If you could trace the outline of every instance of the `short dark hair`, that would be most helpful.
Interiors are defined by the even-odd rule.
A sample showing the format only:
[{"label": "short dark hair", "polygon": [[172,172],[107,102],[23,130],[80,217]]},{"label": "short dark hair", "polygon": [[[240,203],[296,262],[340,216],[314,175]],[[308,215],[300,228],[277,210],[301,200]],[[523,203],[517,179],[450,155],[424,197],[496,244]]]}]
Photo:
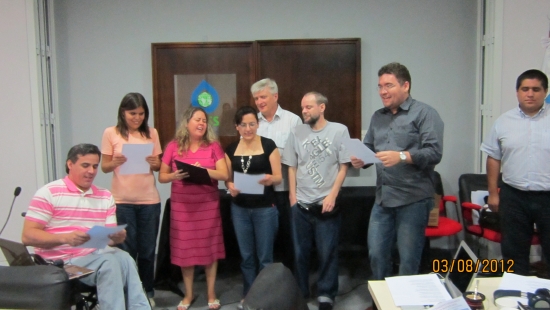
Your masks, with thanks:
[{"label": "short dark hair", "polygon": [[144,97],[139,93],[129,93],[124,96],[120,104],[118,111],[118,120],[116,128],[118,132],[124,139],[128,140],[128,127],[126,123],[125,116],[125,111],[133,110],[142,107],[144,110],[144,119],[142,123],[138,129],[142,136],[146,137],[147,139],[151,139],[148,124],[149,111],[147,103]]},{"label": "short dark hair", "polygon": [[524,79],[536,79],[540,81],[544,90],[548,90],[548,79],[547,75],[543,72],[539,70],[535,69],[531,69],[524,72],[517,78],[516,85],[516,91],[518,91]]},{"label": "short dark hair", "polygon": [[311,91],[311,92],[306,93],[303,97],[307,96],[312,95],[315,97],[315,102],[316,100],[317,105],[324,104],[326,105],[324,106],[328,106],[328,99],[324,95],[320,93],[315,91]]},{"label": "short dark hair", "polygon": [[[90,154],[95,154],[99,156],[101,159],[101,153],[99,149],[96,145],[83,143],[84,144],[79,144],[72,147],[69,151],[67,155],[67,159],[66,162],[70,160],[73,164],[78,160],[79,156],[84,156]],[[69,173],[69,169],[67,163],[66,165],[66,171],[67,175]]]},{"label": "short dark hair", "polygon": [[257,123],[259,121],[258,118],[257,112],[253,107],[249,106],[243,106],[236,111],[234,118],[235,125],[239,125],[242,121],[243,117],[248,114],[253,114],[256,119]]},{"label": "short dark hair", "polygon": [[402,86],[405,82],[409,82],[409,94],[412,86],[411,81],[411,77],[407,67],[397,62],[392,62],[380,68],[378,72],[378,77],[379,77],[385,74],[393,74]]}]

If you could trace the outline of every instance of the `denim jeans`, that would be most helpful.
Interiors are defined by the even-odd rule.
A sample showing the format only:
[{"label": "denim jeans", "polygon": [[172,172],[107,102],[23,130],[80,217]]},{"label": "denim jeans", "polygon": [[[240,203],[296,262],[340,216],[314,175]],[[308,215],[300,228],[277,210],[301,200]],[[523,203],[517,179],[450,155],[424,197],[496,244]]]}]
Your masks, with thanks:
[{"label": "denim jeans", "polygon": [[275,237],[278,229],[278,212],[276,207],[252,208],[244,208],[232,203],[231,206],[231,212],[232,220],[236,235],[242,260],[241,264],[241,268],[243,275],[243,296],[246,296],[252,284],[260,271],[265,267],[273,262],[273,250]]},{"label": "denim jeans", "polygon": [[503,258],[505,262],[510,259],[514,261],[513,269],[515,273],[522,275],[530,275],[530,265],[529,258],[531,245],[531,241],[534,231],[534,224],[536,224],[541,243],[542,251],[548,265],[550,265],[550,191],[523,191],[510,186],[506,184],[502,184],[500,191],[500,199],[499,210],[501,225],[501,235],[502,233],[501,247]]},{"label": "denim jeans", "polygon": [[370,217],[367,237],[370,263],[374,280],[382,280],[386,277],[392,275],[392,259],[391,255],[394,242],[397,238],[397,248],[400,260],[399,271],[399,275],[413,275],[418,273],[425,240],[425,231],[429,217],[429,213],[433,207],[433,198],[427,198],[417,202],[402,206],[396,207],[383,207],[377,204],[374,204]]},{"label": "denim jeans", "polygon": [[310,255],[312,248],[312,240],[315,239],[319,263],[319,275],[317,284],[318,298],[327,297],[333,302],[338,291],[338,253],[337,249],[341,222],[341,213],[329,218],[322,218],[302,209],[296,205],[291,206],[292,236],[294,246],[295,260],[295,276],[299,286],[305,298],[309,298],[310,294],[309,289],[309,271]]},{"label": "denim jeans", "polygon": [[102,309],[125,309],[150,310],[151,308],[145,294],[137,272],[135,262],[127,253],[116,248],[111,248],[107,247],[101,254],[92,253],[85,256],[72,259],[68,262],[72,264],[95,270],[95,273],[78,280],[87,285],[97,287],[98,299]]},{"label": "denim jeans", "polygon": [[119,248],[129,253],[132,258],[136,260],[139,274],[148,297],[154,297],[154,268],[156,243],[159,226],[161,204],[159,203],[148,205],[122,204],[117,204],[116,214],[118,224],[127,224],[126,230],[127,234],[125,241],[119,245]]}]

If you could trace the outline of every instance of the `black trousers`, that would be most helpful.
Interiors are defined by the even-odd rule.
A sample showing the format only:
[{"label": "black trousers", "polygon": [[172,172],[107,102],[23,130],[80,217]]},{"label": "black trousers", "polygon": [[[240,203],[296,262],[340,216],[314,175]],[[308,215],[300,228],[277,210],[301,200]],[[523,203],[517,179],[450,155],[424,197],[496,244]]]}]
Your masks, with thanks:
[{"label": "black trousers", "polygon": [[279,258],[284,265],[291,270],[294,271],[294,254],[291,231],[291,217],[289,197],[289,191],[278,191],[280,192],[275,192],[276,204],[279,214],[279,228],[275,243],[275,256]]},{"label": "black trousers", "polygon": [[499,212],[500,216],[502,237],[501,244],[501,250],[505,262],[512,259],[514,272],[521,275],[529,275],[529,261],[531,241],[534,231],[534,224],[536,224],[537,231],[539,235],[543,252],[547,266],[550,266],[550,191],[522,191],[506,184],[503,184],[500,190]]}]

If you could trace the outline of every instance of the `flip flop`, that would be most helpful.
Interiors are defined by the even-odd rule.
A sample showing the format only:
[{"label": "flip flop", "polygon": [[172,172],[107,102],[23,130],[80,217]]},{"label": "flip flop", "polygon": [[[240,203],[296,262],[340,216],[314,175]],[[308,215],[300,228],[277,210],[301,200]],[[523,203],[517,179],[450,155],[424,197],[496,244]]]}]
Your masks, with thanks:
[{"label": "flip flop", "polygon": [[186,304],[183,304],[183,300],[181,301],[180,302],[177,307],[177,310],[188,310],[195,301],[196,299],[196,297],[193,297],[190,303]]},{"label": "flip flop", "polygon": [[208,302],[208,309],[213,310],[217,310],[221,309],[221,305],[219,299],[216,299],[212,302]]}]

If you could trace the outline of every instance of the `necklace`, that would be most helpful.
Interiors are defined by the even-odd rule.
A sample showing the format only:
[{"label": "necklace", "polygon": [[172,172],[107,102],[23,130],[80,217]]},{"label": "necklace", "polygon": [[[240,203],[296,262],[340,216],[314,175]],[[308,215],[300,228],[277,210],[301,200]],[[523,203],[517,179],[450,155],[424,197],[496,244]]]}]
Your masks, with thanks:
[{"label": "necklace", "polygon": [[252,155],[250,155],[247,162],[246,166],[245,168],[244,162],[244,158],[245,157],[241,156],[241,166],[243,170],[244,173],[246,174],[249,168],[251,163]]}]

